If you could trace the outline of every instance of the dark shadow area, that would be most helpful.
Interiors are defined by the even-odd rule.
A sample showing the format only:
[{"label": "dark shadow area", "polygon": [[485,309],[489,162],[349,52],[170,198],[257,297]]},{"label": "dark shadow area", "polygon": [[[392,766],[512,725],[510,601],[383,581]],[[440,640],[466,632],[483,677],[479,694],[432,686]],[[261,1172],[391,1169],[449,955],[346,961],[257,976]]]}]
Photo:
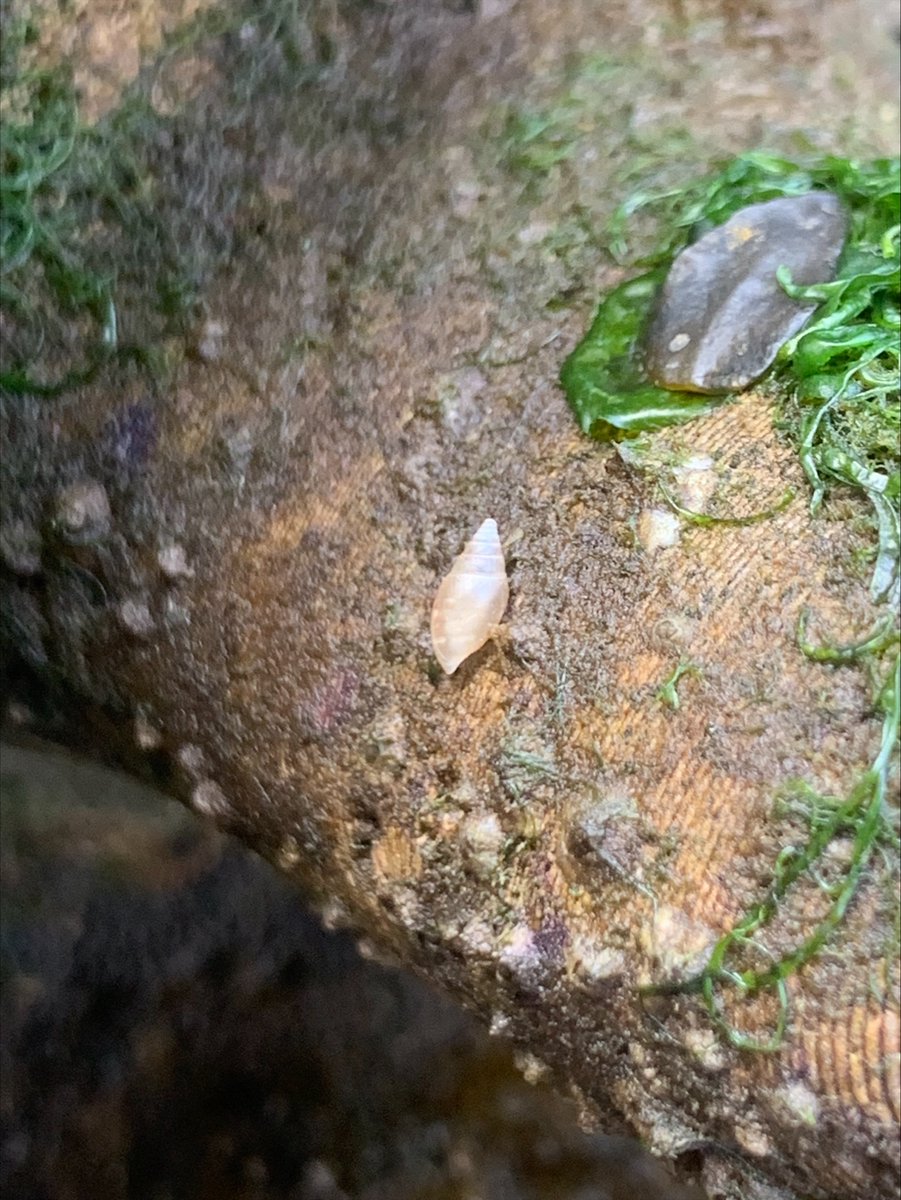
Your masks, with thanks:
[{"label": "dark shadow area", "polygon": [[463,1011],[408,974],[362,958],[349,931],[327,931],[290,885],[240,845],[199,824],[178,806],[109,771],[64,757],[4,746],[2,757],[2,1131],[0,1184],[5,1200],[155,1200],[185,1198],[325,1200],[427,1200],[478,1195],[488,1200],[661,1200],[683,1194],[634,1142],[581,1133],[572,1110],[544,1086],[525,1083],[506,1044],[489,1038]]}]

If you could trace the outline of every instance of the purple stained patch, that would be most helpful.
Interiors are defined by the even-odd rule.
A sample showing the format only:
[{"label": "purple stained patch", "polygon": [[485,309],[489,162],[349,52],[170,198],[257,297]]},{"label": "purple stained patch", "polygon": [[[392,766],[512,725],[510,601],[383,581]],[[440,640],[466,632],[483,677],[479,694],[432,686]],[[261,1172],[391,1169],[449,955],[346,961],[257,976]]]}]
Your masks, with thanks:
[{"label": "purple stained patch", "polygon": [[354,711],[360,687],[360,677],[349,669],[338,668],[314,687],[308,695],[298,706],[298,716],[304,734],[313,740],[319,740],[332,734]]},{"label": "purple stained patch", "polygon": [[134,402],[117,411],[107,423],[103,435],[104,449],[115,465],[129,472],[139,470],[146,465],[155,451],[158,439],[158,419],[154,408],[149,402]]},{"label": "purple stained patch", "polygon": [[557,961],[561,959],[569,937],[566,925],[558,918],[553,916],[543,922],[541,926],[533,935],[534,944],[541,957]]}]

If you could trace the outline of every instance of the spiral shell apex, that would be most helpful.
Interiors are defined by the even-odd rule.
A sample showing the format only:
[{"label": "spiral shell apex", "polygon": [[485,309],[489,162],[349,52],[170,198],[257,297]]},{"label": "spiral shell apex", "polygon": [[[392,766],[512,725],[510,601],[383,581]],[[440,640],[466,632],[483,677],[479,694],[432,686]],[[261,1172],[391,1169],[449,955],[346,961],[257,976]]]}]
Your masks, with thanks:
[{"label": "spiral shell apex", "polygon": [[434,652],[443,670],[452,675],[462,662],[481,647],[491,637],[507,606],[509,589],[504,558],[496,522],[486,518],[454,563],[440,585],[433,604],[431,616],[431,634]]}]

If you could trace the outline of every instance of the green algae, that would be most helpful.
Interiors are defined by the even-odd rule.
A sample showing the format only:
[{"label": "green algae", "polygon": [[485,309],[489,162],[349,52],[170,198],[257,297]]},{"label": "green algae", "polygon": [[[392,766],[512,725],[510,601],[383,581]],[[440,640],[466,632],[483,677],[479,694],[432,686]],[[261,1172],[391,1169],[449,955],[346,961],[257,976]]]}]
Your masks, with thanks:
[{"label": "green algae", "polygon": [[782,512],[791,504],[795,497],[794,489],[786,489],[781,496],[772,506],[751,514],[740,516],[720,516],[687,509],[677,501],[661,478],[656,483],[667,502],[678,516],[689,523],[704,527],[722,526],[729,527],[744,527],[767,521]]},{"label": "green algae", "polygon": [[825,644],[815,645],[808,640],[807,631],[810,615],[810,609],[805,607],[800,614],[797,627],[797,638],[799,649],[810,661],[838,664],[848,664],[871,656],[878,655],[901,642],[901,633],[898,629],[893,614],[889,614],[878,622],[870,632],[857,641],[841,645]]},{"label": "green algae", "polygon": [[[825,796],[802,781],[796,781],[777,802],[777,814],[785,814],[793,805],[795,814],[805,817],[809,830],[807,842],[799,847],[788,844],[778,855],[767,892],[734,926],[719,938],[703,971],[680,986],[679,991],[701,991],[710,1016],[730,1044],[742,1050],[775,1051],[782,1045],[788,1024],[790,997],[787,979],[815,958],[839,928],[859,887],[876,848],[882,842],[897,853],[898,840],[886,814],[892,756],[897,743],[901,721],[901,659],[897,654],[877,696],[876,707],[884,718],[879,752],[868,770],[858,780],[845,797]],[[828,884],[818,880],[828,900],[827,911],[802,943],[775,958],[760,938],[775,916],[788,892],[804,875],[817,880],[816,869],[829,845],[839,836],[852,840],[850,861],[837,880]],[[768,988],[776,992],[778,1013],[772,1037],[764,1039],[744,1033],[727,1017],[722,997],[724,987],[747,997]],[[770,964],[762,969],[742,965],[751,955]],[[891,945],[887,953],[897,954],[898,945]]]},{"label": "green algae", "polygon": [[677,690],[679,682],[683,676],[690,675],[696,677],[700,675],[700,668],[695,664],[685,660],[680,660],[670,675],[661,685],[654,697],[675,711],[681,707],[681,701]]},{"label": "green algae", "polygon": [[[70,69],[65,65],[45,70],[23,69],[19,59],[31,36],[26,25],[6,28],[0,70],[0,104],[4,112],[0,157],[0,301],[7,323],[0,385],[6,392],[52,398],[92,381],[108,363],[131,361],[156,372],[163,360],[143,330],[151,324],[160,335],[174,310],[173,298],[183,294],[177,257],[167,235],[147,156],[161,125],[146,102],[135,96],[128,97],[114,114],[90,128],[81,122]],[[136,297],[149,286],[157,320],[148,320]]]},{"label": "green algae", "polygon": [[713,411],[721,401],[711,397],[672,392],[649,383],[643,375],[638,343],[665,272],[658,269],[621,284],[602,301],[592,325],[583,341],[567,359],[561,371],[561,382],[570,399],[583,433],[602,438],[634,432],[643,432],[690,420]]},{"label": "green algae", "polygon": [[[76,247],[77,235],[62,212],[62,197],[72,189],[71,181],[62,182],[71,166],[77,139],[77,116],[73,90],[63,73],[35,73],[28,76],[15,76],[15,85],[28,96],[18,115],[5,118],[0,151],[0,304],[21,324],[32,326],[32,342],[42,345],[46,321],[40,318],[40,301],[49,295],[50,303],[60,310],[87,318],[91,326],[83,365],[70,367],[55,384],[31,378],[13,346],[13,362],[0,373],[0,386],[10,391],[52,395],[90,379],[118,345],[117,314],[109,277],[89,266]],[[4,90],[14,85],[6,78]]]},{"label": "green algae", "polygon": [[[899,591],[901,462],[899,374],[901,318],[899,160],[881,159],[866,163],[829,156],[806,164],[755,152],[738,157],[709,179],[656,194],[638,192],[621,205],[607,230],[611,256],[622,259],[628,255],[627,221],[642,209],[655,210],[664,233],[653,251],[633,263],[644,273],[622,284],[603,300],[588,332],[564,364],[560,379],[581,429],[597,439],[617,440],[690,419],[731,399],[657,390],[644,379],[638,346],[660,282],[679,249],[748,204],[825,187],[839,195],[850,216],[850,235],[833,282],[800,288],[781,270],[778,282],[795,298],[816,301],[819,306],[806,326],[783,346],[766,382],[780,407],[779,426],[795,445],[811,490],[810,505],[815,514],[832,490],[843,487],[869,503],[877,538],[869,593],[874,604],[893,606],[862,638],[839,646],[808,641],[809,612],[802,613],[798,628],[798,651],[829,670],[864,665],[876,679],[874,711],[883,718],[879,752],[843,797],[826,796],[800,779],[775,800],[773,820],[801,821],[807,832],[779,851],[764,894],[716,943],[704,968],[689,980],[648,990],[701,993],[713,1023],[731,1045],[743,1050],[775,1051],[782,1045],[789,1023],[790,977],[819,954],[838,930],[879,848],[885,879],[896,877],[899,845],[888,800],[901,717],[897,607]],[[796,886],[813,881],[825,892],[826,911],[802,941],[777,953],[765,945],[765,934]],[[776,1014],[771,1036],[749,1034],[736,1025],[742,997],[766,991],[775,996]],[[768,519],[791,502],[790,492],[769,509],[746,518],[716,518],[682,509],[662,484],[663,494],[681,517],[700,525],[737,525]],[[828,847],[840,836],[851,844],[849,860],[828,884],[820,871]],[[678,677],[676,672],[657,695],[670,702]],[[896,935],[887,952],[900,952]],[[900,929],[896,895],[894,929]]]},{"label": "green algae", "polygon": [[[7,392],[48,398],[60,396],[92,380],[113,363],[132,362],[157,377],[165,372],[178,343],[202,314],[202,292],[241,234],[231,215],[246,184],[237,155],[222,134],[226,126],[237,137],[255,96],[290,79],[292,87],[304,86],[320,69],[329,47],[312,41],[303,7],[290,0],[267,0],[226,9],[213,7],[177,28],[112,111],[91,127],[81,121],[70,63],[44,70],[28,67],[29,48],[41,33],[29,20],[5,16],[0,51],[0,301],[6,323],[0,385]],[[163,114],[153,107],[153,83],[174,59],[199,52],[221,67],[222,83],[214,115],[202,108]]]},{"label": "green algae", "polygon": [[785,270],[777,274],[782,287],[795,299],[815,301],[820,305],[803,330],[783,345],[768,381],[782,403],[781,423],[794,442],[812,490],[811,508],[815,513],[830,485],[842,484],[864,494],[873,508],[879,543],[870,587],[874,602],[898,602],[901,537],[897,500],[901,489],[901,418],[898,400],[901,363],[901,166],[896,158],[863,163],[832,156],[808,164],[761,153],[748,153],[733,160],[712,177],[658,194],[639,192],[620,205],[607,229],[611,254],[625,253],[625,222],[640,209],[653,208],[665,230],[655,250],[635,263],[650,270],[620,285],[602,301],[590,329],[561,368],[561,383],[582,431],[600,439],[616,438],[691,420],[731,398],[703,396],[654,387],[643,375],[639,344],[660,284],[675,256],[684,246],[749,204],[824,188],[838,195],[850,215],[850,234],[834,282],[795,288]]},{"label": "green algae", "polygon": [[529,177],[536,173],[543,176],[549,174],[553,167],[562,162],[571,155],[574,149],[573,124],[565,112],[557,112],[547,109],[520,108],[508,110],[502,138],[505,164],[510,171],[524,173]]}]

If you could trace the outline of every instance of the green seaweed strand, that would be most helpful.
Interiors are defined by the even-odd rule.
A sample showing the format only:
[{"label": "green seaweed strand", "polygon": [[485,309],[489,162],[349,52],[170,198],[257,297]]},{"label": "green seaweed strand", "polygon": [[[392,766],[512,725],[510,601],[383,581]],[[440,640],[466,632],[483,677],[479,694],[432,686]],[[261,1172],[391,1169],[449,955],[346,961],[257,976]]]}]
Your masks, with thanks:
[{"label": "green seaweed strand", "polygon": [[810,617],[810,608],[804,608],[799,616],[797,626],[797,638],[799,649],[811,661],[841,665],[851,663],[868,656],[882,653],[901,640],[901,634],[897,628],[894,616],[890,614],[877,623],[871,631],[858,641],[839,645],[824,644],[817,646],[807,640],[807,628]]},{"label": "green seaweed strand", "polygon": [[[874,848],[885,827],[885,806],[891,755],[897,741],[901,722],[901,656],[897,656],[878,697],[878,705],[884,715],[880,750],[870,769],[861,777],[844,802],[836,804],[811,792],[815,805],[809,840],[801,850],[788,846],[779,855],[767,895],[718,940],[703,971],[675,989],[681,991],[701,991],[711,1018],[730,1044],[739,1049],[772,1052],[781,1047],[788,1019],[789,1006],[788,977],[815,957],[838,928],[856,892]],[[843,878],[829,890],[833,898],[826,915],[802,944],[774,961],[765,969],[730,969],[727,964],[732,951],[748,947],[767,953],[755,937],[772,920],[789,889],[803,874],[811,871],[837,833],[854,830],[854,838],[850,864]],[[732,986],[748,996],[768,987],[775,989],[779,1007],[775,1031],[769,1040],[760,1040],[737,1029],[726,1016],[718,994],[723,986]]]},{"label": "green seaweed strand", "polygon": [[[87,311],[99,327],[99,339],[88,347],[85,366],[71,369],[54,383],[36,381],[22,363],[0,371],[0,387],[10,392],[51,397],[90,381],[118,348],[118,320],[109,280],[81,265],[54,230],[47,214],[55,214],[59,195],[66,197],[66,184],[59,178],[72,157],[79,131],[77,109],[72,86],[58,74],[35,72],[20,76],[16,82],[31,98],[28,119],[6,120],[0,142],[0,303],[19,314],[33,315],[33,303],[26,294],[29,275],[33,280],[35,265],[39,265],[50,288],[60,304],[71,311]],[[26,283],[24,291],[15,280],[24,275]]]},{"label": "green seaweed strand", "polygon": [[664,497],[679,517],[701,527],[711,527],[715,526],[738,527],[749,526],[769,520],[786,509],[794,499],[795,493],[791,488],[787,489],[776,503],[768,509],[741,517],[731,516],[717,516],[688,509],[681,506],[663,482],[658,479],[658,485]]},{"label": "green seaweed strand", "polygon": [[655,698],[667,705],[675,712],[679,709],[681,703],[677,688],[682,677],[686,675],[698,676],[701,672],[697,665],[682,658],[677,664],[670,676],[663,682],[655,694]]}]

